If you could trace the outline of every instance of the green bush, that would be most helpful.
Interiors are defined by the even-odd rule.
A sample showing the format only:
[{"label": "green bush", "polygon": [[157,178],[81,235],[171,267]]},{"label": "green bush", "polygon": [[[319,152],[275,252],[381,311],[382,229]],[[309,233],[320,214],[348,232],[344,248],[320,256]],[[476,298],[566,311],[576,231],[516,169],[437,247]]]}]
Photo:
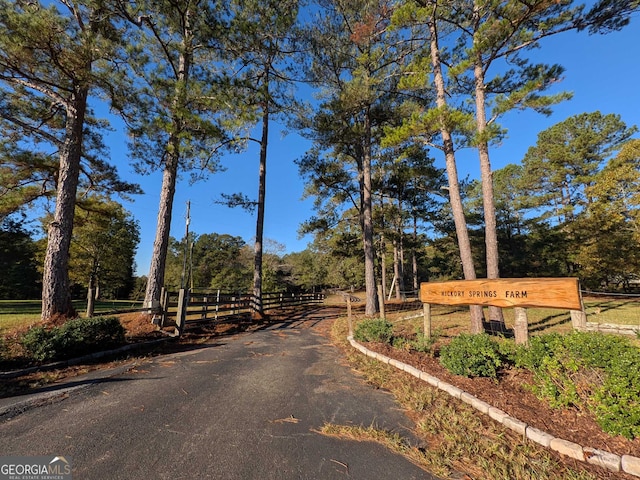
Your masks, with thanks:
[{"label": "green bush", "polygon": [[564,345],[567,337],[556,333],[543,335],[532,337],[528,346],[517,346],[514,356],[514,363],[516,367],[526,368],[534,373],[535,383],[532,387],[532,391],[539,397],[547,400],[551,406],[556,408],[582,405],[575,381],[578,377],[578,373],[583,365]]},{"label": "green bush", "polygon": [[60,344],[66,358],[91,353],[99,350],[117,346],[125,342],[125,331],[119,321],[116,317],[96,317],[85,319],[76,319],[66,322],[60,329]]},{"label": "green bush", "polygon": [[393,337],[393,325],[385,319],[367,319],[357,325],[354,332],[354,338],[359,341],[368,342],[375,342],[390,343]]},{"label": "green bush", "polygon": [[552,357],[555,349],[562,341],[562,335],[555,333],[530,337],[529,345],[525,346],[521,345],[516,347],[513,359],[516,367],[521,368],[525,368],[533,371],[541,366],[543,361],[547,358]]},{"label": "green bush", "polygon": [[437,340],[437,336],[426,337],[423,333],[420,332],[416,334],[415,338],[409,338],[402,336],[394,336],[391,341],[393,348],[410,352],[429,353],[432,357],[435,353],[435,344]]},{"label": "green bush", "polygon": [[400,350],[410,351],[411,349],[411,341],[408,339],[402,336],[393,336],[392,339],[391,343],[393,348]]},{"label": "green bush", "polygon": [[37,361],[44,361],[57,360],[79,356],[121,345],[125,339],[125,331],[117,318],[113,317],[98,317],[94,318],[70,320],[60,327],[56,327],[49,329],[41,326],[32,328],[23,335],[20,341],[23,347],[30,357]]},{"label": "green bush", "polygon": [[468,377],[485,377],[496,378],[499,370],[507,360],[501,352],[499,343],[486,334],[471,335],[469,334],[462,334],[452,340],[449,344],[442,347],[440,351],[440,363],[452,373]]},{"label": "green bush", "polygon": [[609,369],[618,364],[621,357],[631,351],[637,351],[637,349],[631,345],[628,338],[620,336],[602,334],[594,332],[574,332],[563,337],[563,345],[573,356],[581,358],[586,367]]},{"label": "green bush", "polygon": [[5,339],[2,337],[0,337],[0,361],[4,360],[8,355],[7,352],[7,345]]},{"label": "green bush", "polygon": [[416,338],[410,342],[410,348],[417,352],[430,354],[432,357],[435,353],[434,348],[437,341],[439,337],[438,333],[432,335],[428,338],[424,333],[420,332],[416,334]]},{"label": "green bush", "polygon": [[554,407],[574,406],[590,410],[595,416],[603,431],[615,435],[621,435],[630,439],[640,437],[640,350],[633,346],[627,338],[617,336],[586,332],[575,332],[563,336],[555,334],[533,337],[529,346],[517,348],[515,364],[533,371],[536,381],[533,390],[538,396],[545,399]]},{"label": "green bush", "polygon": [[629,439],[640,438],[640,352],[636,349],[629,349],[618,357],[614,363],[607,370],[607,374],[603,384],[594,394],[592,409],[596,416],[597,421],[604,431],[616,435],[621,435]]},{"label": "green bush", "polygon": [[50,360],[56,357],[58,347],[55,339],[56,335],[56,331],[53,329],[47,329],[41,326],[32,327],[20,337],[20,343],[27,353],[29,357],[37,361],[43,361]]}]

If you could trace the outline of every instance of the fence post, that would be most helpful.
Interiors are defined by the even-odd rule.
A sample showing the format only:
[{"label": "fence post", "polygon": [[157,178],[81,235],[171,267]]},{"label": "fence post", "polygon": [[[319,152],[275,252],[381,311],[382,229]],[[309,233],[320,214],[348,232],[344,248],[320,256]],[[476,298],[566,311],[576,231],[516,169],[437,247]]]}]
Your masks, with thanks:
[{"label": "fence post", "polygon": [[160,316],[158,325],[161,329],[166,325],[168,305],[168,301],[169,293],[165,287],[162,286],[160,296]]},{"label": "fence post", "polygon": [[514,329],[515,343],[519,345],[527,345],[529,342],[528,323],[528,319],[526,309],[521,307],[514,307],[515,320],[514,325]]},{"label": "fence post", "polygon": [[208,305],[208,296],[204,296],[203,299],[203,308],[202,319],[205,320],[207,319]]},{"label": "fence post", "polygon": [[179,291],[178,304],[177,311],[176,324],[178,332],[178,335],[181,335],[183,331],[186,318],[187,305],[188,299],[188,294],[186,289],[182,288]]},{"label": "fence post", "polygon": [[423,313],[424,317],[423,330],[425,339],[431,339],[431,303],[423,303]]},{"label": "fence post", "polygon": [[579,290],[579,297],[581,308],[581,310],[571,310],[570,312],[572,325],[575,330],[582,331],[586,330],[587,319],[581,290]]},{"label": "fence post", "polygon": [[582,331],[586,329],[587,320],[585,311],[584,310],[571,310],[570,312],[572,325],[575,330]]},{"label": "fence post", "polygon": [[218,288],[216,297],[215,316],[215,321],[219,320],[218,319],[218,315],[220,302],[220,288],[219,290]]}]

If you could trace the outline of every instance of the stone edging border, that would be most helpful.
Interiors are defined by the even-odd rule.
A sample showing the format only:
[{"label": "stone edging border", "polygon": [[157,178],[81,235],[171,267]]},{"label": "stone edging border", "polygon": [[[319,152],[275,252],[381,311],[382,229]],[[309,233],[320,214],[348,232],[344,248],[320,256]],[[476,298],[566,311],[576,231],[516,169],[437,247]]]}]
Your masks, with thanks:
[{"label": "stone edging border", "polygon": [[351,345],[365,355],[402,370],[468,404],[515,432],[532,441],[561,454],[580,461],[602,467],[613,472],[623,472],[640,478],[640,458],[628,455],[621,456],[605,451],[580,445],[554,436],[548,433],[528,425],[453,385],[445,382],[412,366],[370,350],[355,341],[353,336],[346,337]]}]

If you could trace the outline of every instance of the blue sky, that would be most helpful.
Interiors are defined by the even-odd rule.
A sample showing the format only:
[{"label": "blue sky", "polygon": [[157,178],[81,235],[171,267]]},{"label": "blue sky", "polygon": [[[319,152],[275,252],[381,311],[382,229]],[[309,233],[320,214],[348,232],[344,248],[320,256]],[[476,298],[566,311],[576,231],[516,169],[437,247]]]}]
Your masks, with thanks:
[{"label": "blue sky", "polygon": [[[624,30],[604,35],[591,35],[573,32],[546,39],[541,44],[541,48],[527,58],[540,62],[561,64],[566,69],[564,79],[554,91],[573,91],[574,99],[555,106],[553,115],[547,117],[531,112],[512,112],[503,118],[500,124],[508,129],[508,137],[491,151],[491,160],[494,171],[510,163],[519,163],[530,146],[535,144],[538,133],[573,115],[599,110],[604,114],[619,114],[627,125],[640,125],[640,18],[636,16]],[[205,181],[190,186],[186,175],[180,179],[175,196],[171,235],[179,239],[184,235],[187,200],[191,202],[191,221],[190,230],[199,234],[211,233],[228,234],[241,237],[250,245],[255,235],[255,216],[240,209],[233,209],[214,203],[221,193],[241,192],[253,199],[257,198],[258,152],[253,144],[245,153],[226,156],[222,163],[227,169]],[[264,237],[284,245],[286,253],[304,250],[312,237],[298,237],[299,225],[313,215],[312,199],[302,200],[304,186],[293,160],[301,157],[309,147],[309,143],[293,132],[284,135],[281,127],[272,124],[267,171],[267,194]],[[140,223],[141,238],[136,259],[138,275],[144,275],[148,271],[154,239],[161,181],[161,172],[146,176],[137,175],[128,162],[125,135],[115,124],[117,131],[109,136],[113,163],[117,165],[121,176],[142,186],[145,195],[136,196],[133,202],[123,204]],[[460,177],[479,178],[479,163],[475,150],[459,152],[458,165]],[[433,151],[437,166],[444,167],[444,160],[439,152]]]}]

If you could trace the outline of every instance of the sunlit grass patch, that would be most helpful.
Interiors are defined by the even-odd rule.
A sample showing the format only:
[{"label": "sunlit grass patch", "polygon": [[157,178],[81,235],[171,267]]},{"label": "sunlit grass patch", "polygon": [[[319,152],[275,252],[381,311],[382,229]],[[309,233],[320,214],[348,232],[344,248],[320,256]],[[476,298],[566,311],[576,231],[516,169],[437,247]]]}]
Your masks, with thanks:
[{"label": "sunlit grass patch", "polygon": [[[39,322],[41,318],[41,300],[0,300],[0,335],[4,335],[14,330],[27,328]],[[96,302],[94,312],[98,314],[105,312],[121,309],[134,308],[141,305],[141,302],[134,302],[130,300],[105,300]],[[73,302],[74,307],[79,315],[83,316],[87,303],[83,300],[77,300]]]}]

